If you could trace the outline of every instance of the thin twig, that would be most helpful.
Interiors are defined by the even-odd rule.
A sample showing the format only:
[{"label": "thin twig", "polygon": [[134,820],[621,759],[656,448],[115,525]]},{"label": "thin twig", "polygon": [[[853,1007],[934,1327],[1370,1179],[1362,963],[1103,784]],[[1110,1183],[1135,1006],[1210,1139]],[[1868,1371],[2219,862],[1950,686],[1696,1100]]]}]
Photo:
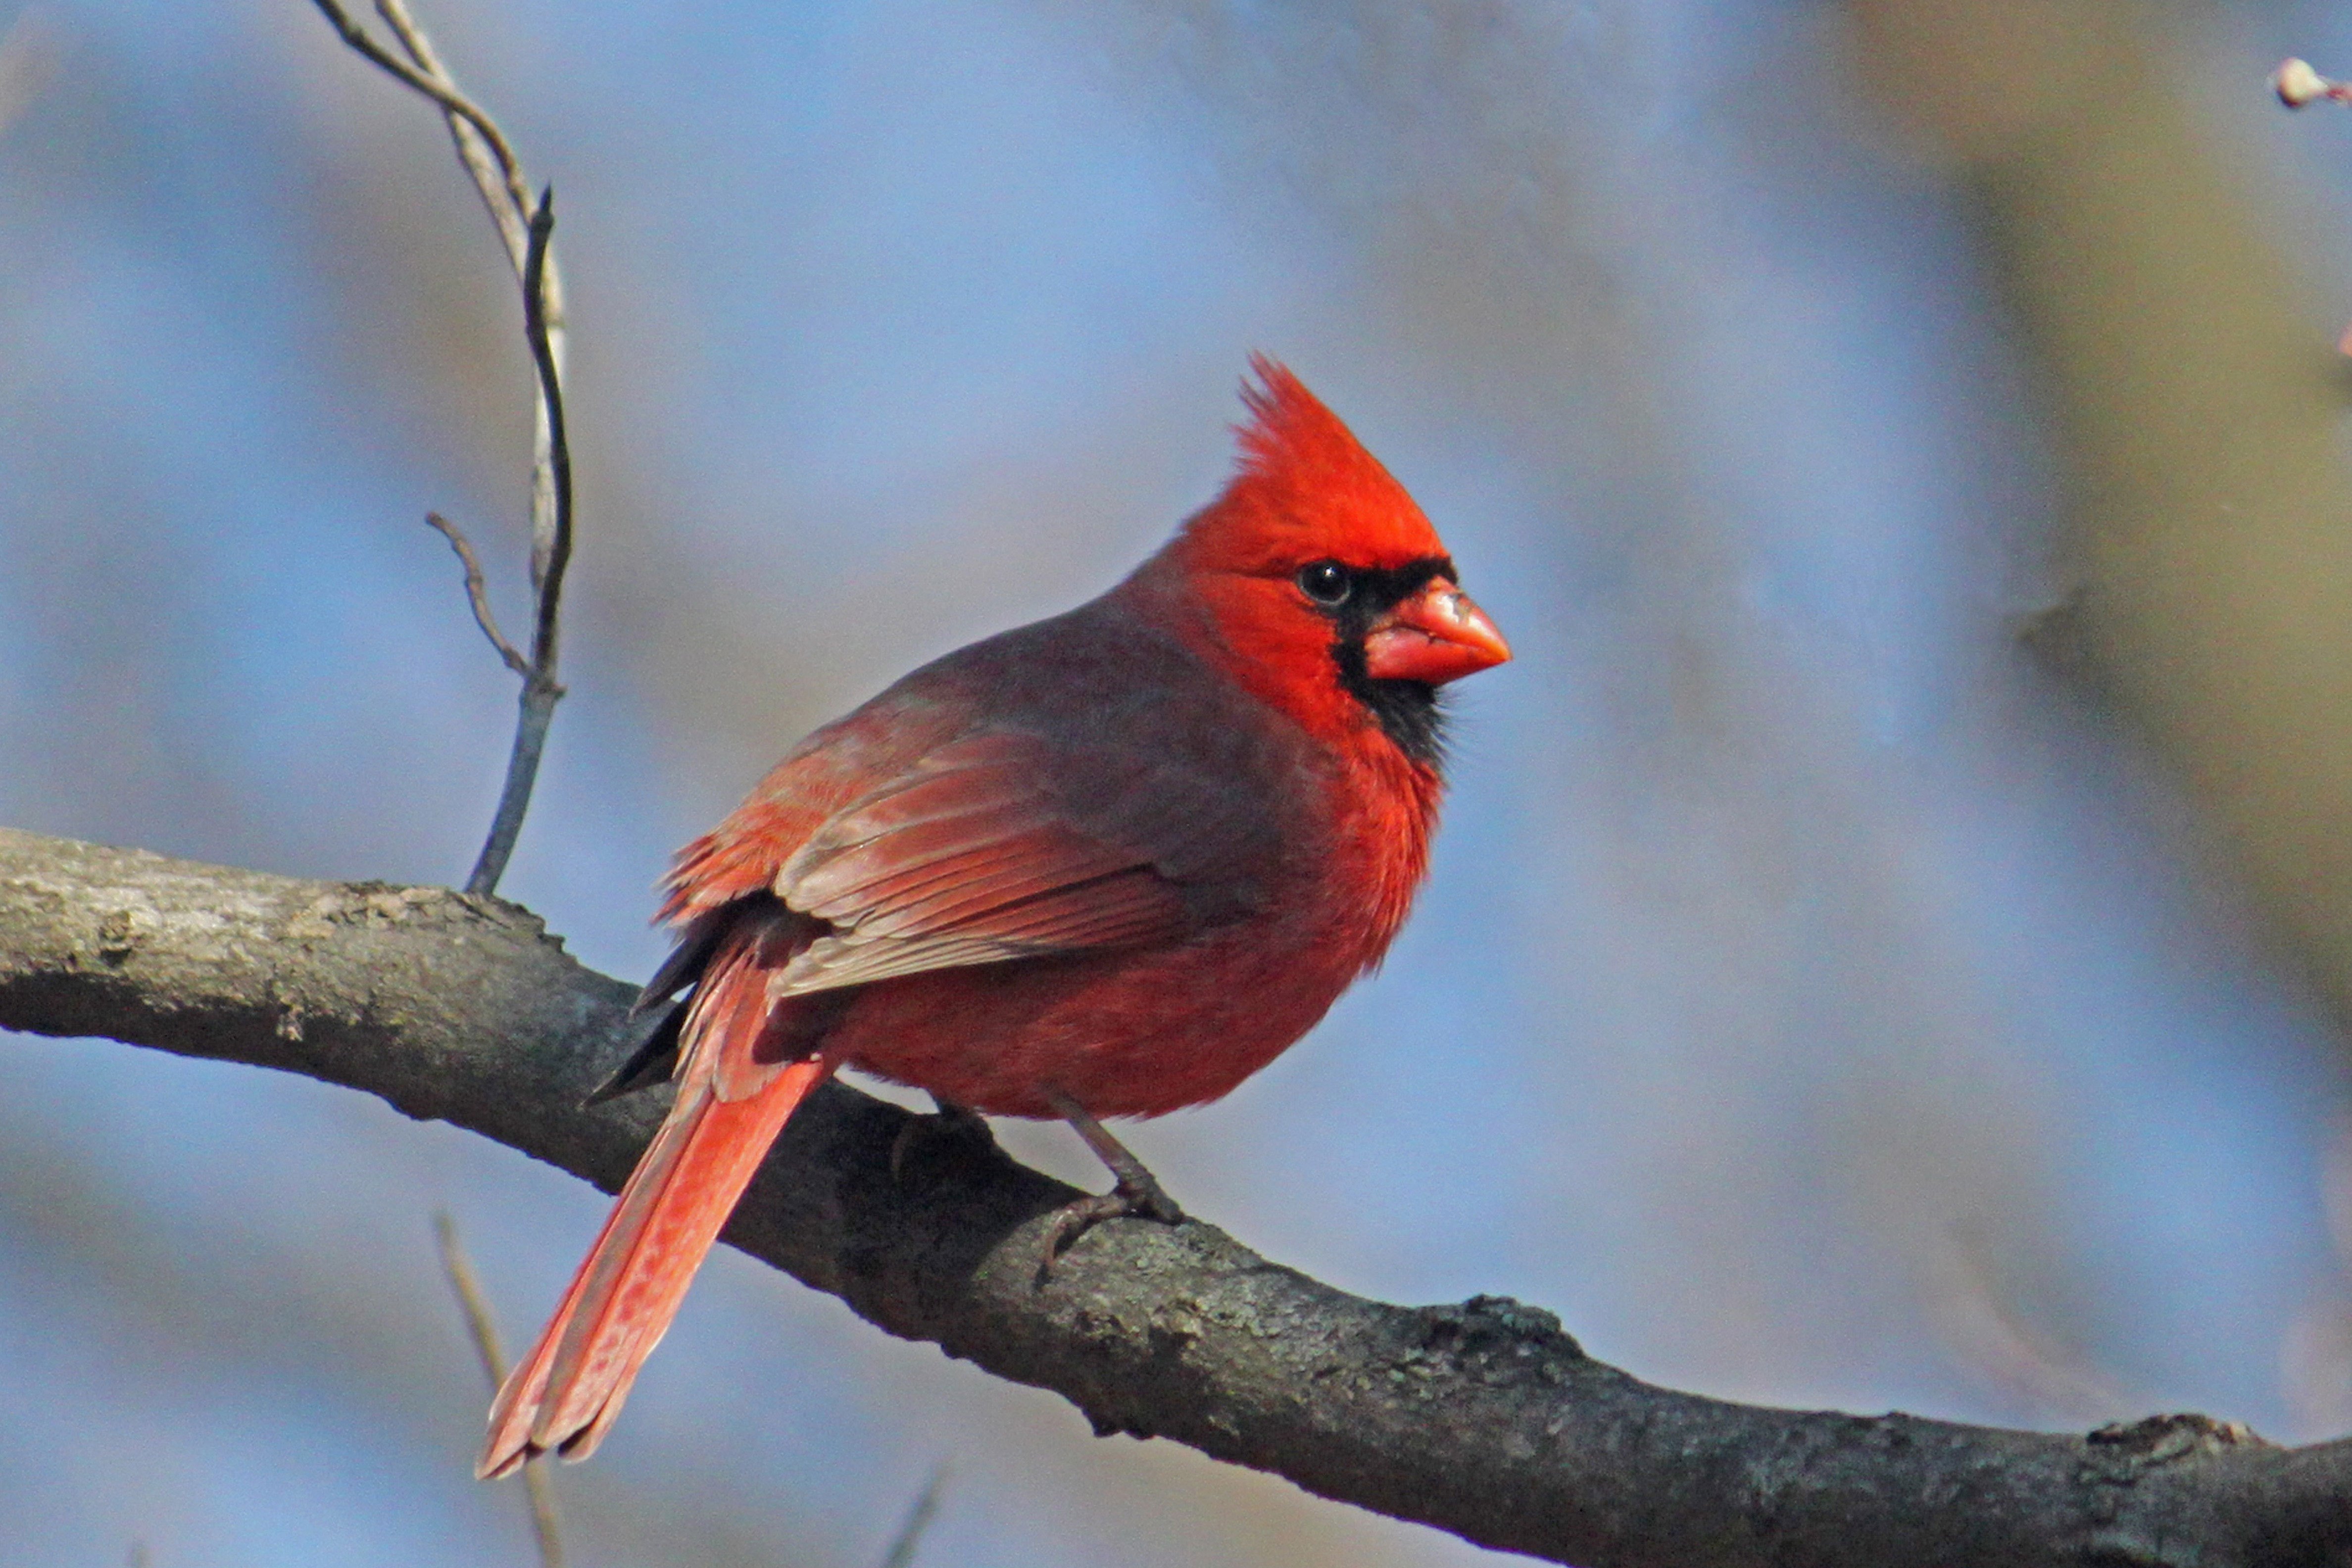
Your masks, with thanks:
[{"label": "thin twig", "polygon": [[[459,1303],[480,1363],[494,1393],[503,1382],[507,1369],[488,1301],[460,1240],[452,1216],[445,1210],[436,1210],[433,1220],[444,1271]],[[562,1568],[563,1555],[551,1489],[544,1460],[535,1458],[525,1465],[523,1474],[538,1550],[543,1568]]]},{"label": "thin twig", "polygon": [[529,209],[528,184],[522,177],[520,163],[507,139],[492,119],[457,89],[444,72],[430,75],[385,50],[333,0],[313,0],[315,4],[347,45],[402,83],[470,123],[495,158],[510,197],[519,211]]},{"label": "thin twig", "polygon": [[[559,382],[566,365],[565,298],[560,271],[551,248],[542,258],[540,284],[529,284],[530,223],[537,208],[530,198],[528,184],[511,153],[492,147],[468,120],[445,107],[444,112],[458,153],[502,238],[515,275],[542,312],[548,342]],[[541,399],[534,437],[533,534],[533,584],[540,583],[555,510],[551,465],[554,432],[547,401]],[[403,0],[374,0],[375,7],[421,72],[453,93],[458,89],[430,40]]]},{"label": "thin twig", "polygon": [[[462,115],[445,108],[444,114],[461,161],[472,177],[486,208],[504,240],[510,265],[519,279],[523,272],[528,215],[527,186],[518,167],[504,165],[480,132]],[[401,0],[374,0],[374,7],[415,64],[426,78],[454,89],[454,79],[436,53],[428,37]]]},{"label": "thin twig", "polygon": [[572,482],[562,385],[562,369],[544,285],[550,263],[553,224],[552,186],[547,186],[530,218],[523,284],[526,331],[539,377],[541,401],[548,414],[549,443],[544,469],[551,483],[552,503],[543,528],[535,518],[533,575],[540,595],[540,616],[534,642],[534,662],[553,679],[561,585],[572,550]]},{"label": "thin twig", "polygon": [[465,534],[453,523],[437,512],[427,512],[426,523],[443,534],[460,559],[465,572],[465,587],[478,626],[511,670],[528,680],[531,672],[530,662],[506,638],[499,627],[487,595],[486,581],[480,563]]},{"label": "thin twig", "polygon": [[[566,361],[564,291],[552,251],[543,241],[536,263],[531,258],[530,228],[541,204],[533,204],[519,164],[487,143],[468,121],[444,109],[457,148],[503,239],[516,277],[524,288],[526,311],[536,306],[541,321],[529,328],[535,339],[544,336],[544,356],[552,361],[554,371],[541,384],[559,389]],[[533,585],[543,582],[559,507],[554,491],[554,447],[561,434],[560,395],[541,397],[534,442]],[[420,69],[455,92],[455,81],[403,0],[374,0],[375,7]],[[534,341],[535,359],[542,346]]]},{"label": "thin twig", "polygon": [[880,1568],[910,1568],[922,1538],[937,1513],[949,1472],[947,1465],[943,1463],[935,1468],[915,1500],[881,1561]]},{"label": "thin twig", "polygon": [[478,621],[509,666],[523,678],[516,731],[493,823],[466,885],[467,893],[493,894],[512,854],[530,801],[555,705],[564,693],[557,674],[562,582],[572,546],[572,477],[562,388],[566,353],[565,310],[560,273],[551,252],[551,188],[533,204],[519,159],[496,122],[462,92],[404,0],[373,0],[374,8],[407,57],[404,60],[378,42],[335,0],[313,0],[341,37],[363,58],[442,109],[459,158],[489,213],[522,289],[526,330],[538,384],[533,437],[530,574],[537,602],[530,658],[526,662],[495,628],[478,564],[460,534],[438,517],[431,518],[467,563],[467,591]]},{"label": "thin twig", "polygon": [[[511,268],[520,282],[527,272],[529,222],[534,209],[529,196],[529,185],[510,151],[491,144],[467,117],[445,106],[444,114],[458,153],[504,243]],[[376,9],[419,69],[430,79],[455,93],[456,82],[404,0],[373,0]],[[548,321],[548,334],[559,375],[565,367],[565,295],[560,271],[551,252],[544,258],[542,282],[535,291]],[[541,467],[546,463],[549,437],[543,404],[535,457]],[[545,508],[535,507],[535,525]]]},{"label": "thin twig", "polygon": [[529,672],[520,700],[520,712],[505,784],[492,826],[466,888],[470,894],[491,894],[510,856],[529,805],[554,706],[564,691],[557,680],[562,585],[572,551],[572,475],[560,375],[540,290],[554,223],[551,186],[544,191],[530,220],[523,287],[527,331],[538,374],[549,438],[545,460],[535,472],[549,482],[545,528],[534,527],[532,564],[538,607]]},{"label": "thin twig", "polygon": [[494,1387],[503,1383],[507,1368],[493,1319],[478,1280],[465,1252],[452,1216],[445,1210],[436,1210],[432,1217],[444,1271],[459,1303],[482,1369]]}]

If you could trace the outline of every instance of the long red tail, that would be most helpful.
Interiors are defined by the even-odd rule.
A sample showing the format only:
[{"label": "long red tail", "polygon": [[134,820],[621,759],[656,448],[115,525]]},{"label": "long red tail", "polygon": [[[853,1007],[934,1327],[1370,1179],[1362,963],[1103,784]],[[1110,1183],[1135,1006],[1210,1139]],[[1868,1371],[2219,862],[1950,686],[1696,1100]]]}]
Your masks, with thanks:
[{"label": "long red tail", "polygon": [[594,1451],[621,1408],[635,1377],[673,1318],[694,1275],[779,1131],[799,1104],[833,1069],[822,1058],[758,1065],[756,1046],[773,1022],[765,989],[775,944],[750,931],[716,953],[693,1002],[681,1037],[684,1053],[677,1101],[620,1194],[601,1233],[531,1351],[511,1370],[490,1409],[489,1434],[476,1469],[481,1478],[501,1477],[542,1451],[581,1460]]}]

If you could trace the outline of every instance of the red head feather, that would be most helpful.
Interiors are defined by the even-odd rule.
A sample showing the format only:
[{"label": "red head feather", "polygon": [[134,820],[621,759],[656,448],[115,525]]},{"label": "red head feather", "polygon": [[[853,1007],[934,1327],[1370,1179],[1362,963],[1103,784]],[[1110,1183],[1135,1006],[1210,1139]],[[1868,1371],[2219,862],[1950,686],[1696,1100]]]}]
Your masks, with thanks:
[{"label": "red head feather", "polygon": [[1257,384],[1244,384],[1242,395],[1252,417],[1237,428],[1240,451],[1237,471],[1222,496],[1187,523],[1176,545],[1188,565],[1200,570],[1286,575],[1307,563],[1328,557],[1362,567],[1394,567],[1444,555],[1444,547],[1416,502],[1343,423],[1284,365],[1263,355],[1251,356]]}]

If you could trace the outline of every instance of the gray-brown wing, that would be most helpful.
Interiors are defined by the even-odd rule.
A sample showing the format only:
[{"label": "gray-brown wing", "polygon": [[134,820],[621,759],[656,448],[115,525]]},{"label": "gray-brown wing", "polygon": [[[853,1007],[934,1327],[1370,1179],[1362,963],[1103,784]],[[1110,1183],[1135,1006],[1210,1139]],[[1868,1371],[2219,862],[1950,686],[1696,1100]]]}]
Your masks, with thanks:
[{"label": "gray-brown wing", "polygon": [[773,889],[790,907],[827,921],[834,929],[793,960],[780,978],[782,994],[821,990],[931,970],[1176,939],[1250,908],[1280,846],[1250,781],[1111,743],[1069,743],[1016,731],[971,735],[944,746],[825,821],[780,870]]}]

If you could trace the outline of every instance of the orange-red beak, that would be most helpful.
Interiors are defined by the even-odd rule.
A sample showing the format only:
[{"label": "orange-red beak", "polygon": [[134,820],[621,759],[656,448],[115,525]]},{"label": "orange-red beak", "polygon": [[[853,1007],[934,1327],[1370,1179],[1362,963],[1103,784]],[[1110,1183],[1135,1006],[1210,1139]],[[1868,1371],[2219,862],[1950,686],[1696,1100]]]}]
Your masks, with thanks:
[{"label": "orange-red beak", "polygon": [[1490,619],[1454,582],[1438,576],[1371,625],[1366,638],[1366,673],[1375,679],[1410,679],[1434,687],[1509,660],[1510,648]]}]

